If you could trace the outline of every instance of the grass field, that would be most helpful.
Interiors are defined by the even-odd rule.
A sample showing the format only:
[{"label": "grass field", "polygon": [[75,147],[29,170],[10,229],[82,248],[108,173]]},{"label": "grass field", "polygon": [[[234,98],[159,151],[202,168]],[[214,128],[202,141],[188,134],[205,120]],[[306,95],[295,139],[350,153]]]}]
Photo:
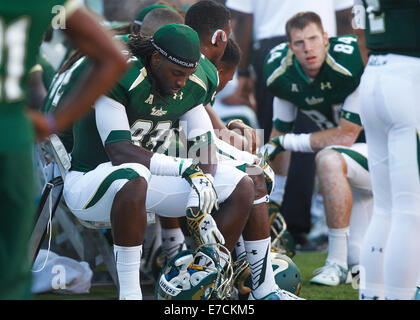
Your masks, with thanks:
[{"label": "grass field", "polygon": [[[344,284],[334,287],[321,286],[310,284],[309,281],[312,277],[315,269],[324,265],[327,254],[326,252],[299,252],[293,259],[300,270],[303,282],[302,289],[300,295],[303,298],[311,300],[358,300],[358,291],[353,288],[351,284]],[[117,295],[116,288],[112,285],[93,285],[89,294],[73,295],[64,295],[52,293],[37,294],[34,299],[41,300],[61,300],[66,299],[89,300],[116,299]],[[145,299],[151,299],[153,295],[153,290],[152,286],[142,285],[143,295]]]},{"label": "grass field", "polygon": [[358,300],[358,291],[353,288],[351,284],[342,284],[335,287],[321,286],[308,283],[313,276],[313,271],[317,268],[323,266],[327,256],[327,252],[306,252],[304,253],[297,253],[293,259],[300,270],[303,282],[302,289],[300,295],[303,298],[313,300]]}]

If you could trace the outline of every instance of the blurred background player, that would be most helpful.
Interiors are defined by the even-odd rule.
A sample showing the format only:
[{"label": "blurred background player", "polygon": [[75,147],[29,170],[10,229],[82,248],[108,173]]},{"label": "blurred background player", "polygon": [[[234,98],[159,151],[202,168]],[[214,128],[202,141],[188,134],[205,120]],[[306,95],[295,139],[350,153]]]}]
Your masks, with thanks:
[{"label": "blurred background player", "polygon": [[[0,67],[2,78],[0,97],[0,116],[2,135],[0,154],[2,166],[1,179],[2,183],[0,204],[1,210],[0,294],[0,299],[30,299],[30,263],[28,259],[28,240],[34,224],[35,204],[35,197],[32,156],[32,146],[34,138],[34,129],[38,139],[42,139],[52,133],[63,130],[86,111],[100,94],[109,89],[117,78],[127,67],[119,48],[91,16],[75,1],[46,1],[36,3],[23,1],[5,2],[0,3],[0,19],[1,23],[0,38],[3,45],[0,52]],[[55,113],[46,117],[35,111],[29,111],[25,116],[27,73],[34,64],[43,33],[48,27],[52,19],[52,6],[61,4],[65,14],[65,32],[72,40],[74,44],[92,58],[94,67],[86,75],[85,81],[63,102]],[[93,76],[100,76],[101,82],[93,81]]]}]

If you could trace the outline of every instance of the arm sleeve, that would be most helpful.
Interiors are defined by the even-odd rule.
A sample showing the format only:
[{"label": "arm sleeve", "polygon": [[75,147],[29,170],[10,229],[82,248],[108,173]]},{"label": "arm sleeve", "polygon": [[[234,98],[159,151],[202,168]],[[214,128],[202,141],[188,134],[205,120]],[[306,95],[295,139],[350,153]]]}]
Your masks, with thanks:
[{"label": "arm sleeve", "polygon": [[96,125],[104,146],[114,143],[124,141],[131,142],[131,137],[130,128],[126,112],[124,106],[118,102],[105,96],[101,96],[96,102],[94,106],[95,108]]},{"label": "arm sleeve", "polygon": [[204,106],[201,104],[190,110],[180,117],[180,124],[183,129],[186,133],[188,140],[193,140],[197,137],[201,136],[210,132],[213,132],[213,128],[211,120]]},{"label": "arm sleeve", "polygon": [[255,156],[248,152],[242,151],[227,143],[217,138],[214,132],[213,126],[207,112],[204,107],[204,106],[200,105],[185,113],[180,119],[180,124],[187,135],[187,139],[190,141],[197,141],[197,138],[207,136],[209,137],[208,144],[215,142],[219,157],[223,156],[227,158],[244,161],[250,164],[255,163]]},{"label": "arm sleeve", "polygon": [[290,102],[286,100],[278,98],[279,97],[274,97],[273,102],[273,125],[275,129],[281,132],[288,132],[292,131],[293,127],[297,114],[297,108]]},{"label": "arm sleeve", "polygon": [[243,151],[224,141],[215,136],[213,136],[214,141],[217,148],[218,155],[219,159],[231,159],[245,162],[250,165],[255,164],[257,157],[250,153],[246,151]]}]

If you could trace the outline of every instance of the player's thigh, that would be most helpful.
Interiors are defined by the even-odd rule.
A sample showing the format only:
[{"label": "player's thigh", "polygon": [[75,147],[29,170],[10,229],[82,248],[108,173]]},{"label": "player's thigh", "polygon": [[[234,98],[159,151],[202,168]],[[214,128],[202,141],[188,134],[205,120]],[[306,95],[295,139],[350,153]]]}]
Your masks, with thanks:
[{"label": "player's thigh", "polygon": [[[185,215],[185,211],[189,195],[191,191],[191,187],[186,180],[180,177],[157,176],[153,175],[148,186],[146,201],[146,210],[166,217],[180,217]],[[220,204],[228,199],[241,179],[247,174],[233,167],[219,162],[216,173],[214,177],[214,185],[218,198]]]},{"label": "player's thigh", "polygon": [[81,220],[104,222],[109,222],[111,209],[117,192],[129,181],[135,178],[142,177],[149,181],[150,177],[150,172],[145,166],[135,163],[128,163],[117,166],[113,166],[110,162],[101,164],[93,170],[86,173],[71,171],[66,175],[63,194],[67,205],[72,212]]},{"label": "player's thigh", "polygon": [[420,120],[420,111],[418,105],[418,96],[420,88],[420,58],[411,57],[391,54],[386,56],[386,63],[381,69],[381,71],[377,78],[378,85],[378,90],[383,98],[380,108],[385,111],[389,117],[388,121],[389,129],[397,127],[410,126],[415,126],[419,124]]}]

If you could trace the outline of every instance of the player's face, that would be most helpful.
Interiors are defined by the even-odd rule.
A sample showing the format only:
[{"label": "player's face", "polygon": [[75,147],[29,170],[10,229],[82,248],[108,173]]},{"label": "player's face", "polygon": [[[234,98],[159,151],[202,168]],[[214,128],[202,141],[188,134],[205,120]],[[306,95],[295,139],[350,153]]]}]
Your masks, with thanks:
[{"label": "player's face", "polygon": [[219,65],[218,69],[219,79],[219,85],[216,92],[223,90],[227,83],[233,79],[234,74],[236,70],[236,66],[231,65],[223,62],[222,61]]},{"label": "player's face", "polygon": [[156,80],[159,92],[164,96],[172,95],[177,93],[179,91],[185,86],[188,79],[196,70],[196,68],[187,68],[177,65],[162,57],[154,69],[154,76]]},{"label": "player's face", "polygon": [[328,44],[328,36],[325,32],[323,33],[315,23],[311,23],[302,29],[293,28],[290,33],[290,40],[289,47],[294,53],[299,64],[307,76],[311,77],[315,77],[321,69],[321,67],[325,60],[326,54],[326,48]]}]

